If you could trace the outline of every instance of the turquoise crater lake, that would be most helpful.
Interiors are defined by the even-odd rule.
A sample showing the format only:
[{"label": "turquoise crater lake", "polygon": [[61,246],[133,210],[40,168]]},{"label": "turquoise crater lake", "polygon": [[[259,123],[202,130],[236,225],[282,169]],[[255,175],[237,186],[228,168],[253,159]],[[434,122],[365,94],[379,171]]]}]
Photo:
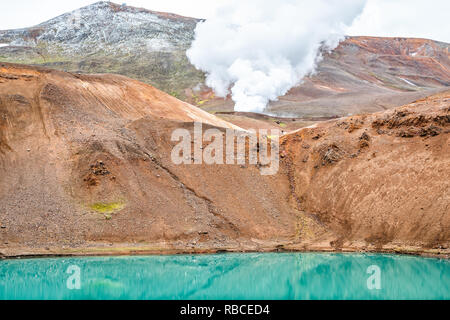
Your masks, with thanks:
[{"label": "turquoise crater lake", "polygon": [[278,253],[265,253],[263,254],[234,254],[179,256],[106,257],[6,260],[0,260],[0,300],[33,299],[66,299],[70,300],[87,299],[163,300],[184,299],[194,300],[217,299],[287,299],[292,300],[315,299],[450,299],[450,262],[446,260],[432,259],[408,256],[360,254]]}]

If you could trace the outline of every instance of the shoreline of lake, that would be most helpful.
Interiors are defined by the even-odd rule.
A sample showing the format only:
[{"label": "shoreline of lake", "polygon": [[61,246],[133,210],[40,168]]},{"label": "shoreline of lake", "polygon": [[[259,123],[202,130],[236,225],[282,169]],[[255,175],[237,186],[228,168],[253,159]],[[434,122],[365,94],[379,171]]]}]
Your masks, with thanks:
[{"label": "shoreline of lake", "polygon": [[196,255],[230,253],[333,253],[337,254],[342,253],[392,254],[399,255],[450,259],[450,249],[446,248],[439,249],[433,248],[425,248],[422,246],[408,246],[393,244],[380,248],[359,244],[354,244],[351,246],[344,246],[338,249],[321,244],[317,245],[307,245],[300,243],[273,243],[268,245],[251,243],[241,243],[235,246],[230,246],[212,247],[204,246],[190,247],[180,243],[160,242],[162,243],[144,244],[106,244],[106,243],[82,246],[66,247],[27,248],[21,247],[0,248],[0,259],[48,258],[63,257],[92,257],[115,256],[177,255]]}]

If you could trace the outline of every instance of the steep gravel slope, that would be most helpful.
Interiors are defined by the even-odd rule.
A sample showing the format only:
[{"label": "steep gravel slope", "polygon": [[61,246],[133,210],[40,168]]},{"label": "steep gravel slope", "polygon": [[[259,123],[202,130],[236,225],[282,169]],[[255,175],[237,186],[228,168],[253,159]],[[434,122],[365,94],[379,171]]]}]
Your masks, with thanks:
[{"label": "steep gravel slope", "polygon": [[262,176],[257,165],[174,165],[170,156],[175,143],[171,141],[171,133],[180,127],[192,131],[193,121],[202,121],[205,128],[240,129],[201,110],[176,99],[148,85],[121,76],[107,75],[80,75],[3,63],[0,67],[0,255],[55,254],[106,254],[284,250],[350,250],[448,254],[450,236],[449,165],[450,95],[449,91],[394,110],[330,121],[282,137],[280,171],[272,176]]}]

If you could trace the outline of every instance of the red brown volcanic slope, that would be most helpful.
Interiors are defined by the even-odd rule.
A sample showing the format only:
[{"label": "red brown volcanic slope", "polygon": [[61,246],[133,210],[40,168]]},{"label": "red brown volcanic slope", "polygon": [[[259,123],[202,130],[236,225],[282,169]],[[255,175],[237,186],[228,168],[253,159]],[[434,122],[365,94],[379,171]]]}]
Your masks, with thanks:
[{"label": "red brown volcanic slope", "polygon": [[320,124],[314,128],[301,130],[283,139],[285,161],[293,193],[300,210],[312,213],[338,237],[332,244],[337,247],[368,243],[380,248],[398,243],[437,248],[449,248],[450,234],[450,90],[396,109],[385,112],[342,119]]},{"label": "red brown volcanic slope", "polygon": [[[143,243],[155,248],[171,246],[191,249],[202,240],[204,248],[238,247],[241,239],[285,239],[295,232],[296,215],[284,198],[290,189],[286,178],[261,177],[257,167],[244,169],[237,166],[176,166],[171,161],[171,133],[178,128],[191,128],[193,120],[204,122],[211,126],[232,127],[232,125],[149,86],[121,76],[82,76],[15,65],[0,64],[0,172],[0,223],[4,228],[0,230],[0,251],[14,247],[23,247],[32,252],[48,247],[58,252],[64,247],[128,243]],[[114,213],[105,214],[104,209],[111,209]],[[280,195],[272,192],[279,189]]]},{"label": "red brown volcanic slope", "polygon": [[[277,102],[271,103],[268,109],[269,113],[291,117],[339,117],[363,113],[376,112],[403,105],[446,89],[450,86],[450,65],[449,44],[423,39],[396,38],[360,37],[349,37],[330,53],[324,53],[324,59],[319,63],[316,74],[305,79],[302,84],[294,88]],[[232,111],[233,102],[213,99],[201,106],[210,111]],[[196,100],[205,101],[212,95],[207,91]]]},{"label": "red brown volcanic slope", "polygon": [[146,85],[120,76],[107,75],[83,76],[10,64],[0,64],[0,255],[10,256],[32,254],[95,254],[200,252],[290,249],[303,250],[366,250],[448,254],[449,236],[449,107],[450,91],[393,111],[332,121],[283,137],[281,169],[275,176],[261,176],[257,166],[201,165],[174,165],[169,157],[174,144],[170,139],[174,128],[192,129],[192,120],[205,122],[205,127],[225,128],[232,125]]}]

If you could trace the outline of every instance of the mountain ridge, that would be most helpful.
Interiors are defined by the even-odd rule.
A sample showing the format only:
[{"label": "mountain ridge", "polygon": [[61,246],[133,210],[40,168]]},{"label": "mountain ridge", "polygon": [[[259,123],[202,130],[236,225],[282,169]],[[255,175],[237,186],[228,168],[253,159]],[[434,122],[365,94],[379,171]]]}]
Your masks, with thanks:
[{"label": "mountain ridge", "polygon": [[98,2],[44,22],[34,27],[15,30],[0,31],[0,43],[9,44],[0,48],[0,60],[7,62],[41,65],[67,71],[77,71],[91,73],[116,73],[131,76],[136,79],[155,84],[165,91],[175,93],[179,87],[193,87],[203,80],[203,75],[190,65],[185,53],[194,37],[194,27],[201,20],[105,2]]}]

